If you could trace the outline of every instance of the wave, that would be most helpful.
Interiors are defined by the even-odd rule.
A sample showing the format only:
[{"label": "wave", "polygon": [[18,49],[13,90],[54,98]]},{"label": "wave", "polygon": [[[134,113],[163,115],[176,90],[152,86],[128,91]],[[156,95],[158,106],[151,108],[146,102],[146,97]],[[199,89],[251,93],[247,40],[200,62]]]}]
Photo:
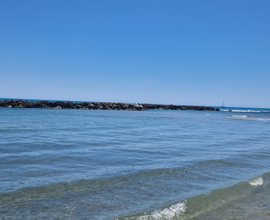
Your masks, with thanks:
[{"label": "wave", "polygon": [[[22,188],[22,189],[0,195],[0,220],[2,211],[7,218],[24,219],[40,219],[43,215],[53,219],[85,219],[86,217],[90,219],[110,219],[115,218],[120,220],[129,219],[135,220],[188,219],[193,216],[201,216],[206,210],[210,211],[216,210],[216,204],[220,200],[214,201],[219,197],[228,202],[231,198],[225,197],[244,188],[259,189],[268,185],[268,177],[261,176],[257,179],[252,179],[240,186],[234,187],[231,193],[230,189],[224,193],[220,188],[235,184],[244,179],[252,177],[251,174],[243,178],[241,168],[245,167],[245,172],[253,172],[248,168],[256,166],[257,162],[262,163],[263,159],[269,161],[269,155],[264,155],[264,151],[256,151],[256,154],[248,155],[244,154],[228,159],[207,160],[199,162],[182,167],[147,170],[120,176],[109,178],[89,179],[72,182],[65,182],[37,187]],[[240,159],[242,158],[253,157],[248,162]],[[207,196],[213,189],[217,189]],[[200,207],[200,203],[207,205]],[[194,211],[194,207],[200,208],[199,209]],[[262,155],[268,157],[262,159]],[[262,166],[258,166],[262,172]],[[205,195],[197,196],[203,193]]]},{"label": "wave", "polygon": [[262,116],[246,115],[233,115],[228,117],[229,118],[237,119],[246,120],[253,120],[266,121],[270,121],[270,117],[264,116],[266,117]]},{"label": "wave", "polygon": [[[138,192],[143,190],[146,195],[151,188],[145,188],[144,179],[137,182],[138,174],[106,179],[84,180],[68,183],[59,183],[40,187],[24,188],[20,190],[0,195],[0,219],[3,212],[6,218],[25,219],[40,219],[44,215],[54,219],[85,219],[86,217],[92,219],[110,219],[114,218],[120,220],[147,220],[208,219],[209,216],[213,219],[225,219],[234,218],[236,214],[242,216],[251,210],[253,214],[264,215],[267,207],[265,204],[270,204],[270,173],[265,174],[241,183],[225,188],[214,190],[209,194],[203,194],[182,200],[162,208],[155,209],[146,208],[148,198]],[[164,198],[154,195],[152,191],[151,199],[155,204]],[[254,207],[262,208],[259,213],[254,212]],[[141,213],[135,214],[136,210],[147,210]],[[170,193],[166,191],[166,197],[170,197]],[[257,215],[249,219],[259,219]],[[155,170],[155,175],[161,176]],[[128,216],[128,212],[135,212]],[[131,200],[135,200],[138,196],[138,200],[134,202]],[[230,212],[233,208],[234,213]],[[164,175],[164,169],[161,174]],[[137,190],[133,188],[137,186]],[[152,174],[150,178],[154,177]]]},{"label": "wave", "polygon": [[157,210],[147,213],[142,213],[135,215],[122,217],[114,220],[172,220],[180,219],[184,220],[189,219],[196,219],[200,220],[207,219],[269,219],[269,211],[270,195],[269,191],[270,183],[270,173],[267,173],[262,176],[257,177],[247,181],[225,188],[212,191],[209,195],[204,194],[190,198],[159,210]]},{"label": "wave", "polygon": [[263,182],[263,177],[261,176],[254,178],[248,181],[250,185],[254,186],[258,186],[263,185],[264,181]]},{"label": "wave", "polygon": [[[181,218],[182,215],[185,211],[186,207],[186,203],[184,202],[180,202],[176,204],[175,204],[161,210],[156,210],[147,214],[142,215],[134,218],[137,220],[151,220],[168,219],[177,218],[177,219]],[[117,220],[119,219],[114,219]]]},{"label": "wave", "polygon": [[270,111],[266,111],[254,110],[221,110],[219,111],[226,112],[232,112],[247,113],[270,113]]}]

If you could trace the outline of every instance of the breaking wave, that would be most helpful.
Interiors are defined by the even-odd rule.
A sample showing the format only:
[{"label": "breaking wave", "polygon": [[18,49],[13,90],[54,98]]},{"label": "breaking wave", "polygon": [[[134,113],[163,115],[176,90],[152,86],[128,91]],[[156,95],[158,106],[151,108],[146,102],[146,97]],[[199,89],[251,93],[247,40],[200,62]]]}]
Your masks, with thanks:
[{"label": "breaking wave", "polygon": [[[270,194],[268,191],[269,187],[270,173],[267,173],[262,176],[255,177],[246,182],[242,182],[232,186],[225,188],[214,190],[209,194],[202,194],[194,197],[188,198],[183,202],[180,202],[165,208],[146,213],[143,213],[132,216],[122,217],[114,220],[167,220],[214,219],[232,219],[249,216],[252,219],[269,219],[260,217],[264,216],[268,216],[268,209],[267,205],[270,201]],[[254,188],[253,186],[260,187],[260,190]]]},{"label": "breaking wave", "polygon": [[247,113],[270,113],[270,111],[266,111],[252,110],[219,110],[221,111],[228,112],[232,112]]},{"label": "breaking wave", "polygon": [[263,185],[264,182],[262,176],[260,176],[255,178],[254,178],[248,181],[250,185],[254,186],[258,186]]},{"label": "breaking wave", "polygon": [[148,215],[144,215],[137,218],[139,220],[156,220],[167,219],[180,218],[180,215],[185,212],[186,206],[185,202],[181,202],[174,205],[172,205],[168,208],[166,208],[162,210],[156,210],[151,213]]}]

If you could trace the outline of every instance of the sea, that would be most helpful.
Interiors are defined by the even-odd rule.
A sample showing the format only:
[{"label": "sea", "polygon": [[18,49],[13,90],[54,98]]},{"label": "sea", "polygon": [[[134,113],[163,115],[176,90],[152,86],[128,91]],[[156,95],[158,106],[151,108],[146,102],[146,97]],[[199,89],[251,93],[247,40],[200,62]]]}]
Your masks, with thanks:
[{"label": "sea", "polygon": [[73,219],[106,220],[152,220],[195,219],[200,220],[239,219],[270,219],[270,109],[235,108],[221,108],[220,112],[204,111],[157,110],[145,111],[50,109],[0,108],[0,219]]}]

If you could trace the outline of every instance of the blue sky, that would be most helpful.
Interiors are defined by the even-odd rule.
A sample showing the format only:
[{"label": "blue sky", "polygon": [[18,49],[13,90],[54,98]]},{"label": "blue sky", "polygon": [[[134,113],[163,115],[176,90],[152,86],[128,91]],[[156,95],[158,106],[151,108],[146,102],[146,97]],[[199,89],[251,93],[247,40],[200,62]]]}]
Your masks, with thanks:
[{"label": "blue sky", "polygon": [[219,106],[225,101],[226,106],[270,107],[270,0],[265,0],[165,0],[104,0],[100,1],[82,0],[45,0],[41,1],[31,0],[0,0],[0,98],[14,98],[85,101],[131,102]]}]

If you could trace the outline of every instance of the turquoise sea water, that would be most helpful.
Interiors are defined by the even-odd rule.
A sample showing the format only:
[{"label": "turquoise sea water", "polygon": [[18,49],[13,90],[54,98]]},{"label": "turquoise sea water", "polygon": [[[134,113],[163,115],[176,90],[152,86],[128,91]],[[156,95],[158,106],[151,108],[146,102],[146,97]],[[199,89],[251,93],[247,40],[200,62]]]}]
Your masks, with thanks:
[{"label": "turquoise sea water", "polygon": [[147,219],[270,219],[270,113],[255,111],[232,111],[211,112],[151,110],[142,112],[136,111],[123,111],[36,109],[20,109],[0,108],[0,219]]}]

